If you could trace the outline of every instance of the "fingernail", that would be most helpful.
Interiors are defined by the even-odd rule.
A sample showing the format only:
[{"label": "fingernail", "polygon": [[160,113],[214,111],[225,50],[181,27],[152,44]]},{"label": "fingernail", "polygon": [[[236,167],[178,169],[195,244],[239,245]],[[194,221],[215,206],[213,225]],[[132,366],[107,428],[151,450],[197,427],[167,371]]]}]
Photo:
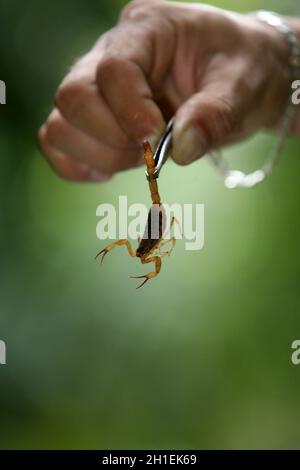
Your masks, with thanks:
[{"label": "fingernail", "polygon": [[197,127],[193,127],[185,121],[181,120],[176,120],[174,125],[173,138],[173,157],[176,162],[182,164],[187,164],[204,155],[207,151],[207,140],[205,135],[202,129]]}]

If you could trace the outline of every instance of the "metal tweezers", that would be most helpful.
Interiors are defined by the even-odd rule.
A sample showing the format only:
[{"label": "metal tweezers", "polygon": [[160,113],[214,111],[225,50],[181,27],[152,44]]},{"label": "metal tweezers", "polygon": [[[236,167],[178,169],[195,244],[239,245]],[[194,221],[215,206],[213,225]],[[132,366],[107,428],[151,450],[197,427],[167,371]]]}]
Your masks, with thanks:
[{"label": "metal tweezers", "polygon": [[[169,152],[172,144],[173,119],[171,119],[168,124],[164,133],[161,138],[154,154],[155,168],[152,178],[157,179],[159,176],[161,170],[168,157]],[[146,176],[149,181],[149,175],[146,169]]]}]

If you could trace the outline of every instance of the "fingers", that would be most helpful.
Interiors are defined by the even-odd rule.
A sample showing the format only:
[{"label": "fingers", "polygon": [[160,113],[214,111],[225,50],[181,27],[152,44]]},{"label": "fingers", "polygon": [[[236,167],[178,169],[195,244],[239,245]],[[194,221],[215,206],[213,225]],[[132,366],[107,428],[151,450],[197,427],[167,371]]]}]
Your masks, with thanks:
[{"label": "fingers", "polygon": [[171,59],[169,48],[165,48],[168,56],[165,61],[161,60],[154,48],[154,34],[144,25],[131,23],[120,25],[104,35],[90,53],[76,64],[60,86],[56,98],[56,106],[67,121],[92,137],[109,146],[116,148],[128,149],[141,144],[146,139],[155,142],[159,137],[164,128],[165,124],[161,111],[153,99],[152,91],[148,82],[150,76],[153,72],[152,67],[154,60],[160,64],[159,71],[155,72],[157,81],[163,75]]},{"label": "fingers", "polygon": [[90,169],[87,165],[76,162],[74,159],[63,153],[48,143],[46,135],[46,127],[43,125],[39,132],[39,144],[42,151],[46,157],[49,163],[56,173],[63,178],[70,181],[79,182],[104,181],[111,178],[110,176],[105,174],[97,173]]},{"label": "fingers", "polygon": [[143,28],[137,28],[131,24],[129,30],[127,25],[121,25],[103,36],[93,50],[74,66],[59,88],[56,98],[56,105],[59,112],[51,116],[46,128],[46,142],[63,153],[100,170],[110,174],[136,165],[141,162],[141,144],[146,138],[154,147],[165,126],[162,113],[154,101],[147,76],[151,71],[153,48],[149,31],[143,32]]},{"label": "fingers", "polygon": [[61,115],[58,110],[54,110],[51,114],[47,122],[40,130],[39,137],[40,147],[50,163],[59,175],[67,179],[77,181],[105,181],[110,179],[111,175],[117,171],[135,166],[141,162],[141,150],[125,150],[121,151],[104,145],[69,124]]},{"label": "fingers", "polygon": [[96,74],[96,70],[99,58],[92,52],[77,63],[65,78],[60,86],[56,95],[56,105],[63,117],[73,126],[77,128],[89,136],[113,148],[129,148],[134,146],[119,125],[111,110],[100,94],[95,80]]},{"label": "fingers", "polygon": [[[161,113],[159,109],[152,99],[151,91],[143,75],[143,73],[137,64],[117,58],[111,58],[99,63],[97,79],[99,87],[104,97],[114,114],[121,128],[131,141],[141,143],[145,140],[153,141],[158,138],[164,128],[164,121]],[[128,89],[128,83],[135,84]]]},{"label": "fingers", "polygon": [[218,87],[204,89],[187,100],[179,109],[176,115],[173,136],[173,159],[178,163],[183,165],[188,164],[207,153],[211,149],[224,144],[229,140],[231,135],[238,132],[240,124],[240,110],[233,96],[229,93],[224,96],[218,91],[223,89]]},{"label": "fingers", "polygon": [[58,149],[63,153],[72,157],[77,161],[88,166],[93,170],[98,170],[103,173],[111,174],[138,164],[141,156],[141,149],[127,150],[120,150],[109,147],[72,126],[65,120],[56,109],[51,114],[46,124],[46,137],[48,144]]},{"label": "fingers", "polygon": [[[97,70],[96,80],[100,94],[104,99],[122,130],[131,141],[141,144],[146,139],[152,141],[159,138],[165,126],[164,118],[153,98],[153,93],[149,83],[154,63],[160,63],[160,52],[154,50],[154,33],[142,23],[134,24],[134,23],[119,25],[104,47],[104,54],[98,65]],[[156,75],[162,74],[168,65],[168,60]]]}]

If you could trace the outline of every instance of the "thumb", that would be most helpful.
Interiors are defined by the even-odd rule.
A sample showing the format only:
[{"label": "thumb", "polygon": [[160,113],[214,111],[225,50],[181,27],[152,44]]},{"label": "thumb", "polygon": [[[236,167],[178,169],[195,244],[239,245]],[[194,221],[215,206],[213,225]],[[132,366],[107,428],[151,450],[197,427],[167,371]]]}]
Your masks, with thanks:
[{"label": "thumb", "polygon": [[183,165],[188,164],[207,153],[208,151],[225,143],[230,135],[236,128],[237,117],[236,106],[234,98],[218,96],[215,91],[216,90],[203,90],[190,97],[177,111],[174,124],[173,137],[173,158],[176,163]]}]

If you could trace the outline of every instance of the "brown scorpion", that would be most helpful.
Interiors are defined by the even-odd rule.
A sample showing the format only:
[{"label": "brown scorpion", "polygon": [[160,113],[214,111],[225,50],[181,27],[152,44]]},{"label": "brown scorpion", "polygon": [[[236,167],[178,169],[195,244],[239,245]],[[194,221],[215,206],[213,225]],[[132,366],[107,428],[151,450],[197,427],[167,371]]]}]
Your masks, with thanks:
[{"label": "brown scorpion", "polygon": [[[166,230],[165,211],[159,195],[157,180],[154,176],[155,166],[154,156],[149,142],[145,141],[143,145],[145,162],[147,167],[148,179],[151,197],[152,201],[152,205],[149,211],[146,227],[142,239],[138,238],[139,244],[136,252],[132,247],[130,243],[127,239],[122,239],[110,244],[99,252],[96,256],[96,258],[102,254],[101,261],[102,264],[105,255],[115,247],[125,245],[130,256],[139,258],[142,264],[154,263],[155,269],[147,274],[139,276],[130,276],[130,278],[145,279],[137,288],[141,287],[149,280],[157,276],[161,269],[161,258],[170,254],[176,242],[174,235],[166,240],[164,238],[172,226],[176,218],[172,217],[169,229]],[[161,252],[159,248],[172,241],[172,246],[169,251]],[[155,232],[155,237],[152,236]]]}]

